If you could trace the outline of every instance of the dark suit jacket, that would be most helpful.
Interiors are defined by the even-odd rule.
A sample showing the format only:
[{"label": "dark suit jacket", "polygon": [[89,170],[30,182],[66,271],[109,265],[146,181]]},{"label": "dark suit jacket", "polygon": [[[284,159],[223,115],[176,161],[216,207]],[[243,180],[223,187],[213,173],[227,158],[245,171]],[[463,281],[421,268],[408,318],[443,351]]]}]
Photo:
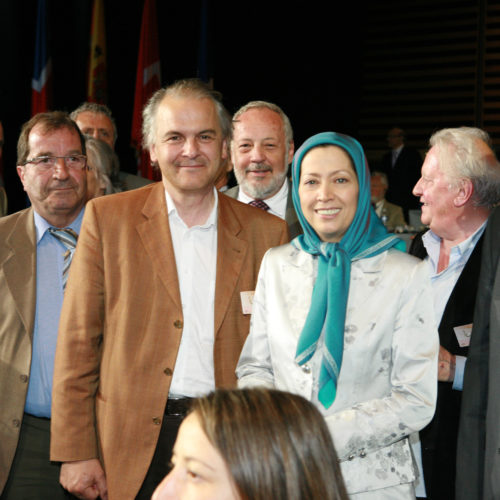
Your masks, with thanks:
[{"label": "dark suit jacket", "polygon": [[[286,182],[288,183],[288,192],[287,203],[286,208],[285,219],[289,227],[290,236],[292,239],[299,235],[303,233],[302,228],[300,224],[294,208],[292,196],[292,187],[290,182],[287,178]],[[235,186],[223,193],[229,196],[234,199],[238,199],[239,190],[239,186]]]},{"label": "dark suit jacket", "polygon": [[500,257],[500,211],[498,207],[490,217],[484,239],[483,252],[472,334],[465,374],[457,452],[457,465],[456,496],[457,500],[495,500],[500,498],[500,306],[500,266],[498,265]]},{"label": "dark suit jacket", "polygon": [[36,296],[36,233],[33,215],[33,210],[30,208],[0,219],[0,494],[7,480],[17,446],[24,410],[30,372]]},{"label": "dark suit jacket", "polygon": [[[183,329],[183,316],[175,258],[169,226],[164,189],[162,182],[134,190],[97,198],[88,203],[68,281],[61,316],[54,373],[51,431],[51,459],[57,461],[82,460],[99,457],[106,473],[109,499],[134,499],[147,472],[157,443]],[[243,314],[240,291],[254,291],[262,257],[268,248],[288,242],[288,227],[283,220],[219,194],[217,244],[217,265],[214,304],[214,345],[213,350],[215,385],[219,388],[236,386],[235,367],[249,330],[250,314]]]},{"label": "dark suit jacket", "polygon": [[408,210],[421,208],[417,197],[412,194],[413,188],[420,177],[421,173],[422,159],[419,152],[413,148],[403,147],[397,159],[394,168],[391,163],[392,157],[392,151],[385,154],[382,159],[379,169],[387,175],[389,184],[388,190],[386,194],[386,199],[392,203],[401,206],[406,220],[409,220]]},{"label": "dark suit jacket", "polygon": [[[420,433],[425,485],[427,494],[432,500],[449,499],[454,499],[456,448],[462,392],[452,389],[452,384],[447,382],[438,382],[438,394],[435,414],[433,419]],[[459,346],[453,327],[472,324],[480,267],[483,237],[480,238],[468,260],[451,294],[444,311],[438,328],[441,345],[454,355],[467,356],[468,348]],[[421,238],[423,233],[419,233],[415,238],[410,249],[410,253],[420,258],[425,258],[427,254]]]}]

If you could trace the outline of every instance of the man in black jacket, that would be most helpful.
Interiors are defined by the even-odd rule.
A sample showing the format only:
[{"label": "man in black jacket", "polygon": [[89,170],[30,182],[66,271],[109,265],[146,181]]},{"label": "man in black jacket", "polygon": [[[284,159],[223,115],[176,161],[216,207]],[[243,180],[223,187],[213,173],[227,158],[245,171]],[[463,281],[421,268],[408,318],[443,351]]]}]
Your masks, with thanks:
[{"label": "man in black jacket", "polygon": [[430,229],[415,240],[410,252],[428,261],[433,285],[436,320],[439,325],[440,347],[438,374],[439,385],[436,412],[430,424],[420,432],[424,480],[427,497],[433,499],[454,499],[456,448],[464,370],[470,338],[479,272],[482,235],[491,209],[500,198],[500,166],[489,144],[489,136],[481,129],[463,127],[455,129],[444,129],[437,132],[430,139],[431,148],[427,153],[422,169],[421,177],[413,189],[413,194],[419,198],[422,205],[422,223]]}]

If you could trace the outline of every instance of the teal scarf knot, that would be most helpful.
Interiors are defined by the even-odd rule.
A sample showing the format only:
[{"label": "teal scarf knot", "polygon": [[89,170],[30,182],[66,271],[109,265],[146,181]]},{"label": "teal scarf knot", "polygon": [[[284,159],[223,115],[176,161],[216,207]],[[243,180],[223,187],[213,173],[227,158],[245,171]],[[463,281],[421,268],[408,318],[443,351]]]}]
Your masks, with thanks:
[{"label": "teal scarf knot", "polygon": [[[293,246],[318,257],[318,270],[312,294],[311,305],[297,345],[295,360],[300,365],[307,363],[316,351],[320,337],[323,331],[324,341],[319,379],[319,387],[318,398],[325,408],[329,408],[335,400],[342,361],[344,342],[344,331],[352,261],[374,256],[394,246],[404,252],[405,246],[403,241],[388,233],[370,205],[370,174],[362,147],[356,140],[348,136],[331,132],[318,134],[308,139],[295,154],[292,166],[293,186],[292,196],[296,212],[304,232],[292,241]],[[354,219],[340,242],[334,243],[321,241],[317,234],[304,217],[301,207],[298,191],[302,161],[308,150],[321,145],[331,145],[341,147],[350,156],[357,174],[359,186],[358,204]]]}]

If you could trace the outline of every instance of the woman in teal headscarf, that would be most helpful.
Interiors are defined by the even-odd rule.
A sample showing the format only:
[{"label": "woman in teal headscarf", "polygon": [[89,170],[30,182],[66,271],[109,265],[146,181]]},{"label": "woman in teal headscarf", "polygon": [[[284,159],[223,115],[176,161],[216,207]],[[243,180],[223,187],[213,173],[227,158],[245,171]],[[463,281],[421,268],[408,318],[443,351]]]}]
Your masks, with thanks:
[{"label": "woman in teal headscarf", "polygon": [[263,260],[254,298],[250,333],[237,366],[238,386],[266,385],[302,395],[315,403],[324,415],[336,447],[347,489],[351,498],[374,499],[398,499],[415,498],[412,482],[415,478],[415,468],[407,435],[424,427],[433,416],[436,394],[438,339],[432,308],[430,282],[425,266],[404,252],[403,242],[388,234],[370,206],[370,177],[363,149],[356,139],[340,134],[328,132],[315,135],[306,141],[295,155],[293,163],[293,201],[304,233],[288,244],[268,251]]}]

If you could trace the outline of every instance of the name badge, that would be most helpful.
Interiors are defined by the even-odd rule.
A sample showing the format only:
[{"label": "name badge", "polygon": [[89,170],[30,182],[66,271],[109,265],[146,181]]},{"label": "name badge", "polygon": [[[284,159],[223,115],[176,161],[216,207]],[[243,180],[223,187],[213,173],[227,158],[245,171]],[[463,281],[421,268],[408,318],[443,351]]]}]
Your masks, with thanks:
[{"label": "name badge", "polygon": [[459,342],[460,347],[468,347],[470,343],[471,334],[472,330],[472,324],[467,324],[469,325],[465,325],[454,327],[454,331],[457,338],[458,344]]},{"label": "name badge", "polygon": [[251,314],[254,294],[256,292],[252,291],[244,291],[240,292],[241,299],[242,309],[243,314],[246,315]]}]

